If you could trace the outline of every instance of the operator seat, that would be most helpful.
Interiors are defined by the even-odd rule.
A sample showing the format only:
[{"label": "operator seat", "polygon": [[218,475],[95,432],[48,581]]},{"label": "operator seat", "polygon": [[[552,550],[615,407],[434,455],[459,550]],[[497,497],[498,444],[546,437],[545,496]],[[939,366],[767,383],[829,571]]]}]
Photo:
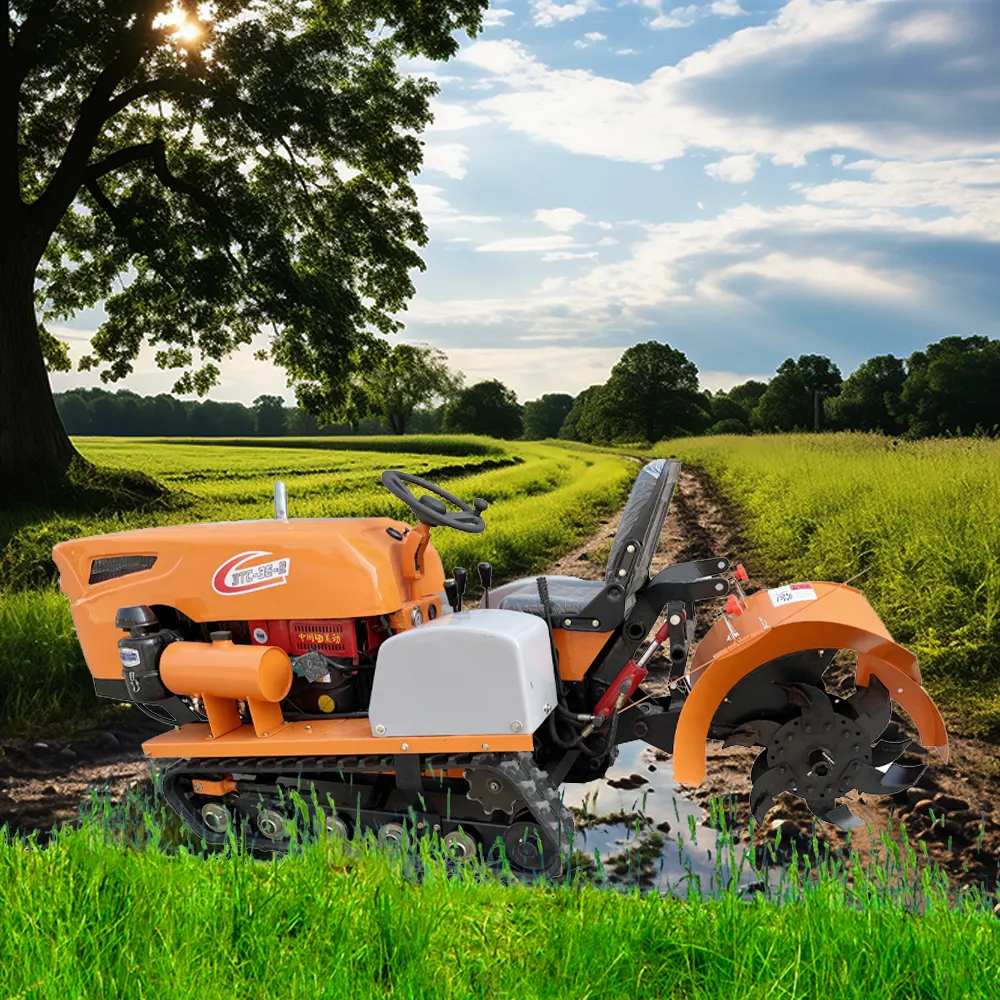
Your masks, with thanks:
[{"label": "operator seat", "polygon": [[[578,615],[608,587],[617,585],[625,590],[625,615],[635,602],[635,593],[648,582],[650,566],[679,476],[681,463],[671,459],[657,459],[644,466],[634,484],[625,508],[607,561],[604,582],[559,575],[546,575],[552,612],[555,617]],[[517,580],[490,591],[488,607],[519,611],[545,616],[535,577]],[[628,553],[630,545],[636,548]]]}]

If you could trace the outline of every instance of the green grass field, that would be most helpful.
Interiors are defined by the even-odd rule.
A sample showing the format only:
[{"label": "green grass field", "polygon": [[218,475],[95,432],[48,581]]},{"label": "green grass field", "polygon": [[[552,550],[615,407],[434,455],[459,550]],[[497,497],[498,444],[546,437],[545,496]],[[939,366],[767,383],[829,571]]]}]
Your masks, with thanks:
[{"label": "green grass field", "polygon": [[895,639],[917,654],[930,693],[974,735],[1000,739],[1000,441],[966,439],[905,442],[862,433],[743,438],[727,437],[664,442],[656,450],[701,468],[734,507],[742,529],[752,546],[750,569],[783,582],[793,579],[844,581],[863,573],[853,584],[862,589]]},{"label": "green grass field", "polygon": [[[21,1000],[73,997],[272,998],[589,998],[901,998],[995,998],[1000,977],[1000,923],[989,913],[995,902],[971,893],[948,897],[947,883],[908,847],[885,843],[885,861],[815,862],[807,879],[794,873],[780,896],[672,899],[602,890],[581,877],[565,885],[529,888],[471,876],[451,881],[431,862],[423,885],[415,885],[394,856],[322,842],[275,863],[254,861],[239,851],[205,857],[177,846],[176,821],[146,801],[106,807],[44,848],[0,834],[0,997]],[[61,538],[160,523],[271,517],[273,479],[287,482],[291,516],[407,515],[377,481],[387,465],[424,475],[463,497],[481,495],[491,502],[485,536],[436,533],[446,566],[492,560],[501,579],[540,569],[588,533],[623,501],[638,468],[614,450],[452,438],[407,438],[401,453],[398,439],[217,442],[81,440],[83,454],[102,464],[138,467],[187,496],[175,510],[127,517],[51,516],[0,524],[0,539],[16,535],[1,557],[6,587],[0,591],[0,733],[93,717],[97,706],[64,599],[43,577],[50,546]],[[896,444],[856,434],[815,437],[685,439],[656,448],[703,469],[738,513],[751,570],[774,579],[848,579],[865,569],[858,582],[897,638],[918,653],[931,691],[991,733],[1000,719],[1000,635],[998,629],[1000,522],[991,507],[1000,486],[1000,445],[973,441]],[[737,850],[723,839],[715,858]]]},{"label": "green grass field", "polygon": [[[433,538],[447,569],[460,564],[472,570],[481,559],[494,563],[496,583],[540,570],[583,538],[624,502],[637,471],[635,463],[612,451],[551,443],[507,443],[476,437],[336,438],[234,442],[83,438],[76,442],[83,456],[101,466],[138,468],[180,493],[184,501],[173,510],[110,516],[54,516],[43,511],[16,524],[0,520],[0,681],[6,695],[0,702],[0,734],[26,733],[88,717],[105,707],[96,699],[72,625],[68,602],[56,589],[50,548],[65,539],[158,524],[247,520],[273,517],[273,483],[281,478],[288,488],[290,517],[392,516],[413,522],[412,513],[379,483],[382,470],[394,467],[425,478],[468,500],[478,495],[489,501],[486,532],[477,536],[439,528]],[[479,580],[471,572],[469,594],[474,596]]]},{"label": "green grass field", "polygon": [[[366,844],[315,841],[277,862],[254,861],[237,848],[206,856],[163,845],[159,820],[147,813],[141,845],[115,828],[117,809],[106,805],[75,830],[62,830],[44,850],[0,837],[0,992],[8,1000],[42,1000],[167,997],[171,1000],[285,1000],[291,998],[446,1000],[511,997],[538,1000],[617,998],[727,1000],[738,997],[975,1000],[995,997],[1000,974],[1000,927],[984,897],[972,891],[952,899],[935,871],[915,871],[911,849],[899,867],[912,892],[892,892],[857,859],[847,866],[822,861],[809,873],[792,869],[781,885],[748,900],[730,886],[711,896],[693,884],[688,899],[601,889],[580,876],[546,886],[511,885],[472,866],[450,880],[426,840],[419,854],[389,855]],[[721,838],[722,850],[735,854],[731,839]],[[422,885],[413,880],[418,861],[423,869]]]}]

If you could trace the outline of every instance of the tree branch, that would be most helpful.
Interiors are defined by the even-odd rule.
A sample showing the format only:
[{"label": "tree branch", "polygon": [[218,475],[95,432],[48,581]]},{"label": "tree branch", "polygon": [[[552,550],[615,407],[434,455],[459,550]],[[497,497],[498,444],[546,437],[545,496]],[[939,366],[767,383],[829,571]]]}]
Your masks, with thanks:
[{"label": "tree branch", "polygon": [[213,219],[222,231],[226,242],[222,245],[226,255],[237,274],[243,274],[242,268],[232,254],[228,242],[231,238],[231,226],[229,220],[214,198],[196,185],[176,176],[170,171],[166,156],[166,147],[162,138],[157,138],[147,143],[139,144],[119,150],[102,160],[90,165],[87,170],[85,185],[114,223],[120,215],[97,183],[99,179],[108,173],[146,159],[152,164],[154,173],[161,184],[169,190],[185,195],[201,207],[209,217]]},{"label": "tree branch", "polygon": [[137,69],[159,31],[152,27],[156,9],[163,5],[155,0],[135,0],[134,6],[137,16],[135,24],[123,33],[121,46],[116,56],[101,72],[81,105],[78,119],[60,162],[41,196],[31,206],[30,211],[46,234],[53,232],[85,181],[87,164],[107,117],[107,106],[117,86]]}]

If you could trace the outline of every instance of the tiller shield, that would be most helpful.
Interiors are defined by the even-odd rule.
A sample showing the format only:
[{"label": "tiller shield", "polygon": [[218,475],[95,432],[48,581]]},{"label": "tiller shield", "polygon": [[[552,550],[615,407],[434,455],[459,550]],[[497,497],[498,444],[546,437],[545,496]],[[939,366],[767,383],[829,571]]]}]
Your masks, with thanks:
[{"label": "tiller shield", "polygon": [[[921,683],[915,656],[894,641],[860,590],[842,584],[818,582],[796,584],[738,599],[732,596],[724,614],[701,642],[687,674],[690,688],[678,720],[674,750],[674,776],[682,784],[699,785],[705,776],[705,741],[722,734],[725,746],[763,747],[752,768],[750,806],[756,822],[761,822],[782,791],[799,795],[818,818],[848,830],[862,821],[837,799],[853,791],[891,796],[915,784],[926,768],[894,763],[911,745],[911,740],[893,741],[880,739],[891,719],[893,700],[913,719],[923,743],[948,760],[948,740],[942,717]],[[843,700],[828,693],[821,678],[837,651],[857,650],[856,693]]]}]

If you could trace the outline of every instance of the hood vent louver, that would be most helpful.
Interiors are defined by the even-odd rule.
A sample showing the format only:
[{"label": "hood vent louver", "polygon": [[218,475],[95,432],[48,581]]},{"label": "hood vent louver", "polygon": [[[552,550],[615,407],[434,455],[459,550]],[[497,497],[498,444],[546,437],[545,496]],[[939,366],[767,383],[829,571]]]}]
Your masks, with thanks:
[{"label": "hood vent louver", "polygon": [[98,584],[134,573],[150,569],[156,562],[157,556],[133,556],[129,555],[96,559],[92,562],[89,580],[90,585]]}]

